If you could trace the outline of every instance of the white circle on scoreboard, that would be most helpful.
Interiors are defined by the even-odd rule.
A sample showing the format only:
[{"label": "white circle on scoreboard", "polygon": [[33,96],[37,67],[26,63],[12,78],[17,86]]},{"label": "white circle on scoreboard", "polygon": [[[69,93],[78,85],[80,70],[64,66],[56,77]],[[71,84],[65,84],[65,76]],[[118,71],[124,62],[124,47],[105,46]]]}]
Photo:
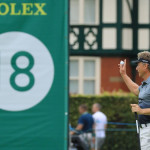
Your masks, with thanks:
[{"label": "white circle on scoreboard", "polygon": [[[33,107],[42,101],[50,91],[54,78],[54,66],[52,58],[50,53],[46,46],[38,39],[35,37],[29,34],[22,32],[5,32],[7,33],[0,34],[0,109],[6,110],[9,111],[20,111],[28,109]],[[26,91],[19,91],[13,88],[10,83],[10,78],[11,76],[15,71],[11,64],[12,57],[17,53],[21,51],[29,52],[32,56],[34,60],[34,64],[30,71],[34,77],[34,84],[31,89],[30,89]],[[24,86],[28,85],[30,79],[29,78],[26,74],[19,73],[16,77],[15,79],[15,83],[19,86]],[[29,60],[25,57],[24,56],[20,56],[16,61],[17,66],[22,69],[26,68],[29,64]]]}]

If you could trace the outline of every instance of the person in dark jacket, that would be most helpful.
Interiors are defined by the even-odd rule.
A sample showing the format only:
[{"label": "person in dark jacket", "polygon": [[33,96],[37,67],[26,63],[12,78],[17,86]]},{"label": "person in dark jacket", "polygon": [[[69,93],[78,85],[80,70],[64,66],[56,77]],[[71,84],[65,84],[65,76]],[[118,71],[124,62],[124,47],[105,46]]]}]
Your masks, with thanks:
[{"label": "person in dark jacket", "polygon": [[[70,134],[72,135],[79,134],[81,134],[77,137],[80,138],[81,141],[89,147],[93,146],[92,145],[92,133],[94,124],[94,120],[91,114],[87,112],[89,111],[86,110],[88,110],[87,106],[84,104],[83,104],[79,106],[79,112],[81,115],[78,120],[78,122],[77,126],[74,131],[71,131]],[[72,139],[74,139],[74,136],[72,136]]]}]

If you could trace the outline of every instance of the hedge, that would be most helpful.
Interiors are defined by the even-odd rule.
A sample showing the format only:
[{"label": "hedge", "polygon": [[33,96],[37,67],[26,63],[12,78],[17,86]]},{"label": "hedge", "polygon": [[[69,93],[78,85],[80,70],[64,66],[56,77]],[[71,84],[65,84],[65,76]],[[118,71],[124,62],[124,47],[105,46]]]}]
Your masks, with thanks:
[{"label": "hedge", "polygon": [[[94,103],[100,103],[102,107],[101,111],[105,113],[107,116],[109,122],[114,122],[131,123],[135,123],[134,115],[131,111],[130,106],[131,103],[138,103],[138,98],[132,94],[130,93],[124,93],[120,92],[122,93],[104,93],[98,96],[90,96],[74,95],[70,96],[70,122],[73,127],[77,126],[77,121],[80,115],[78,112],[78,106],[81,104],[85,104],[87,105],[89,110],[88,110],[91,114],[91,108]],[[107,131],[107,135],[105,143],[102,149],[103,150],[137,150],[138,145],[137,141],[138,142],[136,134],[136,127],[134,126],[120,125],[112,125],[108,124],[108,129],[115,129],[113,130],[119,129],[119,131]],[[122,130],[126,130],[129,129],[129,131],[124,131]],[[130,129],[132,130],[134,131],[130,131]]]}]

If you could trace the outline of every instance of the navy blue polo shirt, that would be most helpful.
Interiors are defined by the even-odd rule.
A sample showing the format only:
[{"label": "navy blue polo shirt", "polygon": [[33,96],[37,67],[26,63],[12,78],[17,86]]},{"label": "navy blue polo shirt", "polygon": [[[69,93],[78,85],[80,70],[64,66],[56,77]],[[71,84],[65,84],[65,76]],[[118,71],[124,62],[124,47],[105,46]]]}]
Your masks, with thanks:
[{"label": "navy blue polo shirt", "polygon": [[94,122],[94,120],[91,114],[87,113],[83,113],[85,114],[82,114],[78,120],[78,124],[82,124],[83,126],[82,131],[84,132],[88,132],[92,131],[93,126]]},{"label": "navy blue polo shirt", "polygon": [[[145,81],[143,81],[141,86],[139,86],[139,106],[142,108],[150,108],[150,77]],[[139,115],[139,123],[142,124],[150,123],[150,115]]]}]

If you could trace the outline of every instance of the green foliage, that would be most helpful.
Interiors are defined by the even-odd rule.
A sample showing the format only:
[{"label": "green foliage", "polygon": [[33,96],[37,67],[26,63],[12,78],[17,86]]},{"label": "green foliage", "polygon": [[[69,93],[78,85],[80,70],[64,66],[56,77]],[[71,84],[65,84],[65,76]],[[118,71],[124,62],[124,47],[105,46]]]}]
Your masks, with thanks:
[{"label": "green foliage", "polygon": [[[76,95],[72,95],[70,98],[70,122],[74,128],[77,124],[77,121],[80,115],[78,112],[78,106],[81,104],[86,104],[88,107],[90,114],[91,112],[91,108],[94,103],[100,103],[102,107],[101,111],[105,113],[107,115],[109,123],[110,122],[116,122],[131,123],[135,123],[134,115],[131,111],[130,106],[131,103],[138,103],[138,98],[132,94],[128,93],[124,93],[120,92],[122,93],[104,93],[99,96],[88,96]],[[137,141],[136,130],[134,131],[107,131],[107,137],[104,145],[102,149],[103,150],[128,150],[139,149],[137,148],[138,144]],[[114,128],[114,129],[118,128],[125,129],[125,128],[130,129],[136,129],[136,127],[134,126],[111,125],[108,125],[108,128]]]}]

